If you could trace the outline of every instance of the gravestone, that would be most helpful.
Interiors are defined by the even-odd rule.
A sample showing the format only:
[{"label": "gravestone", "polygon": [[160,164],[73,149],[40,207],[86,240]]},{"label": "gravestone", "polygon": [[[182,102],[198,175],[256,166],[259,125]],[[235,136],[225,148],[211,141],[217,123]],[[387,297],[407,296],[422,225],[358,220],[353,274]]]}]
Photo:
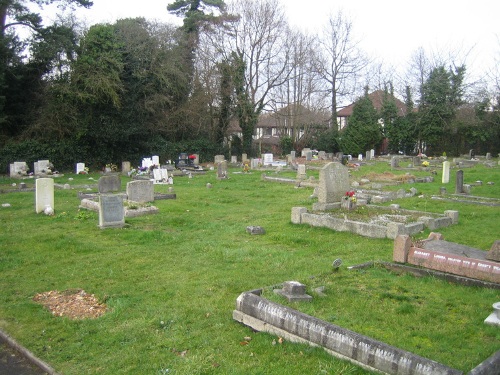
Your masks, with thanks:
[{"label": "gravestone", "polygon": [[311,161],[312,159],[312,151],[308,151],[306,154],[306,161]]},{"label": "gravestone", "polygon": [[243,153],[242,156],[242,160],[243,164],[246,160],[248,160],[247,154],[245,153]]},{"label": "gravestone", "polygon": [[492,158],[492,157],[491,153],[486,153],[486,160],[491,160]]},{"label": "gravestone", "polygon": [[27,176],[29,169],[26,162],[15,162],[11,164],[10,165],[10,177],[13,178],[17,178],[25,176]]},{"label": "gravestone", "polygon": [[160,165],[159,156],[155,155],[153,157],[152,155],[151,161],[152,159],[152,164],[158,166]]},{"label": "gravestone", "polygon": [[50,169],[50,161],[48,160],[39,160],[38,162],[34,162],[34,174],[36,175],[47,174],[49,169]]},{"label": "gravestone", "polygon": [[496,240],[493,244],[491,248],[487,253],[486,255],[486,259],[495,261],[500,262],[500,240]]},{"label": "gravestone", "polygon": [[346,192],[350,190],[348,168],[337,162],[330,162],[321,169],[319,174],[318,197],[318,204],[327,204],[341,201]]},{"label": "gravestone", "polygon": [[128,174],[131,170],[131,163],[128,161],[123,161],[121,170],[123,174]]},{"label": "gravestone", "polygon": [[99,226],[101,229],[108,228],[123,227],[125,223],[124,219],[124,215],[123,198],[119,195],[108,195],[104,194],[99,196]]},{"label": "gravestone", "polygon": [[36,190],[35,207],[36,213],[42,212],[47,208],[54,209],[54,180],[51,178],[38,178],[35,184]]},{"label": "gravestone", "polygon": [[296,150],[295,152],[294,150],[290,152],[291,160],[294,161],[296,157]]},{"label": "gravestone", "polygon": [[217,164],[225,160],[225,159],[224,155],[215,155],[214,159],[214,163]]},{"label": "gravestone", "polygon": [[395,156],[394,155],[391,159],[391,168],[398,168],[399,166],[399,157]]},{"label": "gravestone", "polygon": [[224,159],[224,161],[219,162],[217,166],[217,177],[219,180],[228,178],[227,171],[227,163]]},{"label": "gravestone", "polygon": [[236,164],[237,162],[237,156],[233,155],[231,157],[231,162],[232,164]]},{"label": "gravestone", "polygon": [[127,183],[126,189],[126,193],[129,200],[135,202],[141,203],[154,202],[154,185],[152,181],[148,180],[134,180],[136,181],[131,181]]},{"label": "gravestone", "polygon": [[76,166],[76,174],[85,173],[85,163],[77,163]]},{"label": "gravestone", "polygon": [[309,148],[303,148],[301,154],[302,157],[306,157],[307,152],[309,152],[312,150]]},{"label": "gravestone", "polygon": [[284,297],[289,301],[304,301],[308,302],[312,300],[312,296],[306,294],[306,286],[296,281],[288,281],[283,283],[282,289],[274,289],[274,293],[278,294]]},{"label": "gravestone", "polygon": [[421,158],[417,156],[415,157],[413,157],[412,160],[413,167],[416,167],[414,168],[421,166]]},{"label": "gravestone", "polygon": [[306,165],[304,164],[299,164],[298,166],[297,175],[297,179],[302,180],[306,179],[307,175],[306,174]]},{"label": "gravestone", "polygon": [[365,158],[367,161],[371,160],[371,153],[370,151],[366,151]]},{"label": "gravestone", "polygon": [[463,180],[464,182],[463,170],[458,170],[456,174],[455,193],[456,194],[462,194],[463,192]]},{"label": "gravestone", "polygon": [[474,150],[472,149],[470,149],[469,154],[469,160],[473,159],[475,156]]},{"label": "gravestone", "polygon": [[194,157],[193,161],[194,165],[199,165],[199,154],[194,154],[193,153]]},{"label": "gravestone", "polygon": [[254,158],[252,159],[251,160],[251,169],[254,169],[258,168],[261,161],[261,159]]},{"label": "gravestone", "polygon": [[363,159],[363,155],[362,154],[358,154],[358,161],[362,161]]},{"label": "gravestone", "polygon": [[98,189],[99,193],[103,194],[104,193],[115,192],[120,191],[121,185],[121,181],[119,176],[117,175],[107,175],[105,176],[101,176],[98,181]]},{"label": "gravestone", "polygon": [[318,155],[318,159],[323,160],[327,159],[326,158],[326,152],[324,151],[319,151]]},{"label": "gravestone", "polygon": [[265,165],[270,165],[272,164],[274,160],[273,159],[273,154],[271,153],[267,153],[262,155],[263,163]]},{"label": "gravestone", "polygon": [[370,154],[372,160],[373,159],[375,158],[375,150],[373,149],[370,150],[371,156]]},{"label": "gravestone", "polygon": [[153,162],[151,158],[143,158],[141,163],[141,167],[146,168],[150,168],[153,164]]},{"label": "gravestone", "polygon": [[444,161],[446,162],[443,162],[442,183],[449,183],[450,175],[450,162],[448,161]]}]

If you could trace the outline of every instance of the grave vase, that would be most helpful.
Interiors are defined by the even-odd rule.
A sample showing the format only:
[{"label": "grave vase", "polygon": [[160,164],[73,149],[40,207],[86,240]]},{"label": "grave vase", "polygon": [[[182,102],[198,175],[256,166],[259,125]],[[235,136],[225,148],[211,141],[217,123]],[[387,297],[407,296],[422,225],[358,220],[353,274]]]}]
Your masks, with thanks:
[{"label": "grave vase", "polygon": [[347,211],[351,211],[356,209],[356,202],[355,202],[350,199],[342,199],[341,204],[341,208],[347,210]]}]

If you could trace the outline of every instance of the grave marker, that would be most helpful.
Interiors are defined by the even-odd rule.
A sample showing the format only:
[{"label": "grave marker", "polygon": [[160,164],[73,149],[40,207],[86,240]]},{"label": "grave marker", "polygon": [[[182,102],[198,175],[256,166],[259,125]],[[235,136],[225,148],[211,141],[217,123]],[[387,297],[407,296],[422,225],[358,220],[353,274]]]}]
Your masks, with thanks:
[{"label": "grave marker", "polygon": [[227,163],[224,159],[224,161],[219,162],[217,166],[217,177],[219,180],[228,178],[227,171]]},{"label": "grave marker", "polygon": [[449,183],[450,175],[450,163],[449,161],[445,161],[444,163],[443,161],[443,168],[442,179],[442,183]]},{"label": "grave marker", "polygon": [[85,163],[77,163],[76,166],[76,174],[84,173],[85,171]]},{"label": "grave marker", "polygon": [[122,167],[121,169],[123,174],[128,174],[131,170],[131,163],[128,161],[123,161],[122,163]]},{"label": "grave marker", "polygon": [[52,178],[38,178],[35,184],[36,190],[35,207],[36,213],[42,212],[47,208],[54,209],[54,182]]},{"label": "grave marker", "polygon": [[152,181],[148,180],[134,180],[136,181],[131,181],[127,183],[126,190],[128,200],[135,202],[141,203],[152,202],[154,201],[154,185]]},{"label": "grave marker", "polygon": [[10,177],[13,178],[18,178],[24,176],[28,174],[29,169],[26,162],[15,162],[11,164],[10,165]]},{"label": "grave marker", "polygon": [[265,154],[263,154],[262,157],[264,161],[263,165],[269,165],[273,163],[273,154],[269,153]]},{"label": "grave marker", "polygon": [[306,172],[306,168],[305,164],[299,164],[298,166],[297,175],[297,179],[302,180],[306,178],[307,177]]},{"label": "grave marker", "polygon": [[123,198],[118,195],[100,195],[99,202],[99,226],[101,229],[108,228],[122,227],[125,225],[124,216]]},{"label": "grave marker", "polygon": [[319,175],[318,198],[318,203],[323,204],[338,202],[343,198],[346,192],[350,190],[348,168],[337,162],[330,162],[321,169]]},{"label": "grave marker", "polygon": [[395,156],[394,155],[391,159],[391,168],[399,168],[399,157]]},{"label": "grave marker", "polygon": [[455,193],[457,194],[461,194],[464,192],[463,189],[463,180],[464,182],[463,170],[458,170],[456,174]]},{"label": "grave marker", "polygon": [[103,193],[116,192],[120,190],[121,186],[121,181],[119,176],[117,175],[105,175],[107,176],[102,176],[99,178],[98,185],[98,189],[99,193]]},{"label": "grave marker", "polygon": [[49,169],[50,169],[50,161],[48,160],[39,160],[38,162],[34,162],[34,174],[37,175],[43,174],[47,174]]}]

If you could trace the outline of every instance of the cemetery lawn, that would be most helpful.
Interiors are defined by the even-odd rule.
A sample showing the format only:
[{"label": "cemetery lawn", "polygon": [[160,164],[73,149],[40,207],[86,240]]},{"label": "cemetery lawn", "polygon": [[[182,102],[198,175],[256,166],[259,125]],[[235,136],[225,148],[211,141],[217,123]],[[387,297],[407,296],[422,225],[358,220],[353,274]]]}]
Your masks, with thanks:
[{"label": "cemetery lawn", "polygon": [[[242,175],[237,169],[229,169],[230,180],[217,181],[215,170],[201,176],[173,178],[177,199],[154,201],[160,214],[126,219],[127,227],[120,229],[98,229],[98,214],[78,209],[77,191],[85,184],[97,182],[98,174],[88,176],[69,173],[55,180],[56,184],[72,184],[73,190],[55,189],[55,216],[34,213],[34,192],[19,192],[10,185],[18,181],[0,176],[0,204],[10,203],[11,207],[0,207],[0,328],[62,374],[369,374],[366,370],[332,357],[321,349],[279,340],[271,335],[255,332],[231,319],[236,299],[241,292],[264,287],[264,297],[286,304],[286,300],[271,291],[286,280],[297,280],[307,285],[307,292],[315,297],[311,303],[288,304],[298,310],[466,372],[500,349],[500,330],[482,323],[500,297],[500,290],[459,286],[430,277],[420,278],[392,273],[379,266],[350,271],[346,267],[372,261],[392,261],[393,240],[371,239],[342,232],[290,224],[291,207],[312,207],[312,188],[296,188],[292,185],[262,181],[260,171]],[[500,208],[430,199],[442,187],[440,172],[437,168],[436,182],[390,186],[385,189],[418,188],[420,197],[392,201],[405,209],[442,213],[446,210],[460,211],[459,224],[440,230],[446,240],[486,250],[499,238]],[[57,316],[32,299],[40,292],[80,290],[92,294],[107,307],[105,315],[92,319],[73,319]],[[473,187],[472,195],[500,199],[500,168],[478,167],[464,169],[465,184],[482,180],[484,185]],[[378,162],[351,172],[357,180],[372,173],[390,172],[403,175],[406,171],[391,171],[388,162]],[[246,226],[262,226],[267,234],[252,236],[246,232]],[[344,260],[340,270],[333,272],[331,265],[336,257]],[[453,194],[456,169],[452,168],[448,192]],[[156,192],[167,193],[167,185],[155,185]],[[295,178],[295,172],[282,172],[279,177]],[[418,176],[429,176],[429,170],[410,172]],[[326,296],[321,297],[313,291],[323,286]],[[428,229],[414,238],[421,239],[428,237]],[[122,177],[123,191],[130,178]],[[318,177],[318,170],[308,171],[308,175]],[[25,180],[29,188],[34,187],[34,180]]]}]

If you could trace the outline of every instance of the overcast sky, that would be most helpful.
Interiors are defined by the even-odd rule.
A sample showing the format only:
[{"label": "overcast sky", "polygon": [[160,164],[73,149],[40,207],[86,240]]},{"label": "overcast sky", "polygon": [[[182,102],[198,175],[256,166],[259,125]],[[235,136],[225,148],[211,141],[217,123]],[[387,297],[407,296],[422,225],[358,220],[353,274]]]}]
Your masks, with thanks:
[{"label": "overcast sky", "polygon": [[[326,22],[329,14],[342,10],[353,22],[354,30],[361,42],[361,46],[372,57],[401,70],[406,69],[411,56],[420,46],[428,53],[443,53],[460,51],[462,55],[469,51],[466,63],[469,70],[482,71],[493,66],[495,56],[500,57],[500,0],[422,0],[416,1],[390,0],[281,0],[291,24],[306,31],[313,32],[318,31]],[[181,20],[169,14],[165,7],[174,0],[93,0],[94,4],[90,10],[82,9],[77,10],[78,17],[87,20],[89,25],[96,23],[112,23],[118,19],[141,16],[150,19],[156,19],[180,24]]]}]

